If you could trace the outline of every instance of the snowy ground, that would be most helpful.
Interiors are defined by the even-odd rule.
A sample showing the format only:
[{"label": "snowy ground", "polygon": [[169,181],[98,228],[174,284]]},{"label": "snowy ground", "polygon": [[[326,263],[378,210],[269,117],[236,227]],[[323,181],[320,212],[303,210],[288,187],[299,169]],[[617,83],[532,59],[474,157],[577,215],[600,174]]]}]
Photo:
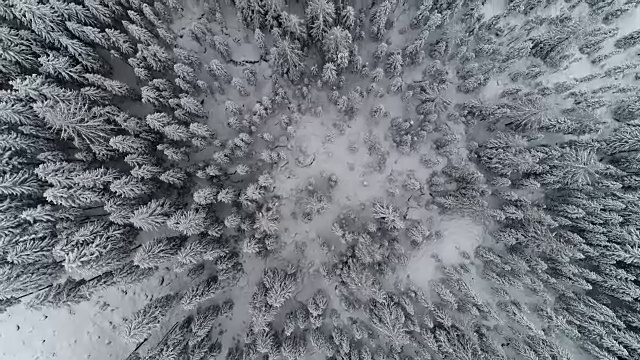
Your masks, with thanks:
[{"label": "snowy ground", "polygon": [[428,291],[428,281],[438,278],[438,273],[436,267],[437,263],[432,256],[437,255],[444,265],[450,265],[460,263],[463,259],[460,253],[465,252],[471,255],[477,246],[481,243],[484,230],[481,226],[468,219],[462,218],[443,218],[436,228],[442,230],[442,237],[429,244],[416,253],[412,255],[405,270],[407,278],[417,285],[422,287]]},{"label": "snowy ground", "polygon": [[13,307],[0,317],[0,358],[20,360],[31,359],[37,360],[54,359],[124,359],[134,346],[123,343],[123,338],[116,332],[116,326],[122,319],[143,306],[154,293],[159,294],[168,293],[171,287],[174,291],[180,283],[171,281],[174,276],[166,270],[156,275],[139,288],[129,289],[127,294],[118,289],[110,289],[88,302],[66,309],[29,310],[21,306]]}]

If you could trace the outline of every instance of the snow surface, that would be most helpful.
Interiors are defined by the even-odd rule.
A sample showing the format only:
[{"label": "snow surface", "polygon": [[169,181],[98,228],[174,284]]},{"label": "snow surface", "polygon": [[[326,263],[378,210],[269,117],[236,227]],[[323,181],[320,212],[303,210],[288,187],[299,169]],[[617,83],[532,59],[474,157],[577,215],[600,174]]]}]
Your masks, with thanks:
[{"label": "snow surface", "polygon": [[412,255],[405,269],[407,276],[412,282],[428,291],[430,281],[438,278],[439,274],[437,270],[438,263],[433,259],[433,255],[437,255],[441,260],[443,265],[450,265],[457,264],[463,261],[461,254],[462,251],[472,254],[476,247],[481,243],[484,230],[482,226],[473,222],[472,220],[464,218],[449,218],[442,219],[437,226],[442,232],[442,237],[427,245]]},{"label": "snow surface", "polygon": [[126,344],[116,330],[116,326],[126,317],[142,307],[155,295],[168,293],[179,289],[180,283],[175,281],[175,273],[165,270],[155,275],[140,286],[124,290],[114,288],[104,291],[93,299],[70,308],[33,310],[20,306],[13,307],[0,317],[0,358],[20,360],[73,359],[124,359],[134,348],[135,344]]}]

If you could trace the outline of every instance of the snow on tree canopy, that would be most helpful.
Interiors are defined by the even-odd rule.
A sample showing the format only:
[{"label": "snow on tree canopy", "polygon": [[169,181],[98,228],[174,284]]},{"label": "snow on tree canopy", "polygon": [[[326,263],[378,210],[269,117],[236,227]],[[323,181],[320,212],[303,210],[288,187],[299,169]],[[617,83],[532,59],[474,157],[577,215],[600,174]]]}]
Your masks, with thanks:
[{"label": "snow on tree canopy", "polygon": [[318,0],[293,5],[280,0],[220,2],[114,0],[59,1],[0,1],[0,142],[0,313],[6,314],[0,327],[5,358],[180,359],[318,358],[355,359],[640,359],[638,312],[640,264],[640,147],[638,94],[639,2],[585,1],[419,1],[413,4],[390,0],[367,4]]}]

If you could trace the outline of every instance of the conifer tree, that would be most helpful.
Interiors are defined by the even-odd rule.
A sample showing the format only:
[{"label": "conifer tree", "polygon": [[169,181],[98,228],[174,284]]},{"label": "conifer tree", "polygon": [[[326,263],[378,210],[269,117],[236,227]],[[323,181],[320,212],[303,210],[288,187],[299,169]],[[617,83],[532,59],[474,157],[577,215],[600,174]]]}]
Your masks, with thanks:
[{"label": "conifer tree", "polygon": [[389,57],[387,61],[387,71],[390,75],[388,76],[400,76],[402,72],[402,68],[404,63],[401,52],[400,51],[396,51],[390,56]]},{"label": "conifer tree", "polygon": [[110,190],[116,194],[123,197],[128,198],[135,198],[143,196],[152,193],[152,187],[150,182],[139,179],[132,176],[125,176],[120,179],[113,181],[110,185]]},{"label": "conifer tree", "polygon": [[187,82],[192,83],[196,81],[196,74],[194,70],[195,69],[193,69],[187,65],[182,63],[176,63],[174,66],[174,70],[177,76],[183,80]]},{"label": "conifer tree", "polygon": [[208,43],[216,50],[225,61],[229,61],[231,57],[231,53],[230,48],[228,43],[225,39],[218,35],[216,35],[207,38]]},{"label": "conifer tree", "polygon": [[35,195],[40,192],[41,186],[32,172],[25,170],[21,170],[21,171],[13,173],[8,172],[1,175],[0,178],[0,194],[7,196],[14,196]]},{"label": "conifer tree", "polygon": [[133,55],[134,51],[134,48],[126,34],[123,33],[116,29],[109,28],[105,29],[105,33],[111,46],[115,48],[123,54],[126,55]]},{"label": "conifer tree", "polygon": [[263,281],[267,289],[266,300],[268,304],[275,308],[279,308],[284,304],[286,300],[292,296],[295,289],[295,285],[298,279],[296,278],[295,274],[286,273],[284,270],[276,268],[270,268],[264,271]]},{"label": "conifer tree", "polygon": [[337,80],[337,71],[336,67],[333,63],[329,62],[323,66],[322,77],[322,81],[329,84],[334,84]]},{"label": "conifer tree", "polygon": [[110,225],[106,221],[90,222],[78,229],[73,236],[61,239],[53,250],[53,255],[62,260],[62,263],[69,272],[90,275],[100,274],[124,263],[133,242],[130,229],[122,226]]},{"label": "conifer tree", "polygon": [[194,98],[190,96],[185,94],[181,94],[180,99],[180,105],[183,109],[189,113],[197,116],[204,117],[208,114],[200,102]]},{"label": "conifer tree", "polygon": [[168,159],[173,161],[180,162],[187,161],[189,152],[188,148],[184,147],[179,147],[181,148],[176,147],[166,144],[161,144],[157,146],[157,149],[163,152]]},{"label": "conifer tree", "polygon": [[390,230],[395,230],[404,229],[405,225],[400,215],[394,207],[384,202],[376,201],[373,205],[373,214],[374,218],[383,220],[385,226]]},{"label": "conifer tree", "polygon": [[172,168],[160,174],[158,178],[163,182],[168,183],[177,187],[182,187],[187,180],[187,175],[182,169],[178,168]]},{"label": "conifer tree", "polygon": [[91,147],[93,151],[100,155],[109,153],[108,144],[109,138],[115,133],[115,127],[107,122],[106,116],[90,109],[87,104],[80,102],[75,102],[67,103],[46,101],[48,102],[39,102],[34,105],[36,112],[53,131],[58,132],[63,139],[68,139],[73,141],[75,145],[81,148],[85,146]]},{"label": "conifer tree", "polygon": [[384,35],[386,31],[386,25],[388,17],[391,13],[392,7],[389,1],[385,0],[373,11],[371,18],[371,33],[373,38],[377,40],[381,40]]},{"label": "conifer tree", "polygon": [[172,205],[167,199],[155,199],[140,207],[134,211],[130,219],[132,225],[142,230],[147,231],[155,230],[164,225],[172,211]]},{"label": "conifer tree", "polygon": [[149,151],[151,147],[150,142],[146,140],[132,136],[126,135],[119,135],[112,137],[109,141],[110,146],[116,150],[125,153],[133,154],[140,153],[145,153]]},{"label": "conifer tree", "polygon": [[245,68],[243,71],[243,76],[247,83],[251,86],[256,86],[257,84],[257,73],[255,69],[251,68]]},{"label": "conifer tree", "polygon": [[153,300],[135,313],[121,325],[120,331],[126,341],[134,343],[140,342],[146,339],[154,330],[158,329],[162,321],[175,302],[177,296],[174,294],[168,294]]},{"label": "conifer tree", "polygon": [[51,187],[44,191],[43,195],[46,200],[54,204],[69,207],[86,207],[102,203],[101,194],[93,190],[76,188],[72,189],[63,187]]},{"label": "conifer tree", "polygon": [[300,49],[299,43],[285,38],[276,41],[275,46],[270,50],[274,65],[281,75],[286,77],[292,81],[297,81],[300,77],[303,67],[302,57],[303,53]]},{"label": "conifer tree", "polygon": [[150,45],[146,46],[142,44],[137,44],[138,52],[136,55],[145,61],[153,70],[158,71],[164,71],[172,67],[173,63],[170,54],[162,47],[155,43]]},{"label": "conifer tree", "polygon": [[314,40],[319,42],[323,41],[325,35],[333,25],[335,17],[335,6],[329,0],[313,0],[309,2],[305,11],[307,23],[309,29],[309,33]]},{"label": "conifer tree", "polygon": [[183,209],[175,212],[167,221],[167,226],[171,229],[181,232],[186,235],[194,235],[206,231],[208,223],[206,216],[206,212],[199,210],[190,209],[188,210]]},{"label": "conifer tree", "polygon": [[76,64],[70,57],[63,56],[58,53],[53,53],[41,57],[37,60],[40,64],[39,70],[43,73],[60,78],[67,81],[84,82],[83,75],[85,71],[80,64]]},{"label": "conifer tree", "polygon": [[285,35],[294,40],[303,41],[306,37],[306,32],[303,20],[296,15],[283,11],[281,17],[281,21],[283,30]]},{"label": "conifer tree", "polygon": [[193,194],[193,198],[195,203],[201,205],[206,205],[215,203],[217,201],[217,197],[218,189],[214,187],[207,187],[196,190]]},{"label": "conifer tree", "polygon": [[348,30],[351,30],[355,25],[356,20],[356,16],[355,9],[351,6],[348,5],[343,7],[339,17],[339,22],[342,27]]},{"label": "conifer tree", "polygon": [[349,56],[349,51],[352,40],[351,35],[348,31],[336,26],[329,30],[323,40],[323,47],[327,60],[336,63],[341,68],[345,68],[348,66]]},{"label": "conifer tree", "polygon": [[284,358],[288,360],[298,360],[304,358],[306,351],[306,347],[303,339],[297,336],[289,336],[284,339],[281,350]]},{"label": "conifer tree", "polygon": [[621,49],[627,49],[636,45],[640,42],[640,30],[636,30],[616,40],[614,44],[615,47]]},{"label": "conifer tree", "polygon": [[55,263],[32,264],[26,265],[15,265],[6,263],[0,266],[0,298],[7,299],[18,297],[48,285],[57,279],[62,275],[61,266]]},{"label": "conifer tree", "polygon": [[108,38],[97,28],[91,26],[81,25],[71,21],[67,21],[65,24],[68,30],[82,41],[95,44],[104,48],[108,48]]},{"label": "conifer tree", "polygon": [[152,268],[169,261],[175,257],[183,244],[185,239],[181,237],[163,237],[159,238],[156,238],[149,241],[142,245],[136,252],[133,259],[134,264],[142,268]]},{"label": "conifer tree", "polygon": [[154,35],[147,30],[137,25],[135,25],[127,21],[122,21],[123,25],[126,30],[131,37],[137,41],[145,45],[151,46],[157,44],[157,40]]},{"label": "conifer tree", "polygon": [[248,96],[249,94],[242,82],[239,78],[233,78],[231,82],[231,84],[238,92],[241,96]]},{"label": "conifer tree", "polygon": [[201,68],[201,61],[199,57],[193,52],[189,50],[178,47],[174,47],[173,50],[174,55],[178,58],[178,61],[187,65],[195,69]]},{"label": "conifer tree", "polygon": [[206,142],[213,139],[215,143],[215,135],[213,131],[212,131],[210,127],[204,124],[196,122],[192,122],[189,126],[189,130],[192,134]]},{"label": "conifer tree", "polygon": [[221,80],[226,83],[230,82],[232,78],[227,71],[223,64],[214,58],[205,68],[208,73],[217,79]]},{"label": "conifer tree", "polygon": [[163,171],[163,168],[153,165],[143,164],[143,165],[135,167],[131,169],[130,174],[135,177],[143,179],[150,179],[161,175]]},{"label": "conifer tree", "polygon": [[85,80],[90,84],[108,91],[115,95],[120,96],[126,96],[130,94],[131,90],[127,85],[117,80],[109,79],[101,75],[95,74],[83,74]]},{"label": "conifer tree", "polygon": [[63,283],[56,283],[44,291],[38,292],[35,297],[29,301],[29,306],[36,309],[48,307],[54,308],[76,304],[89,300],[91,293],[88,289],[87,285],[93,281],[77,280],[68,277]]},{"label": "conifer tree", "polygon": [[180,302],[181,306],[188,310],[195,308],[199,304],[215,296],[217,291],[221,290],[221,285],[216,276],[213,276],[208,278],[189,288],[182,296]]}]

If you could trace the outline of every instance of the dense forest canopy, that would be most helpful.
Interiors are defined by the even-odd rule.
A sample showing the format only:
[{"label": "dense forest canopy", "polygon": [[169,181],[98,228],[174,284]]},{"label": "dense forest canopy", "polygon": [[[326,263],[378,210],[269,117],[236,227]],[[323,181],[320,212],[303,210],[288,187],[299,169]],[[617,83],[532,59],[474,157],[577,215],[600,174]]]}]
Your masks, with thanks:
[{"label": "dense forest canopy", "polygon": [[640,1],[424,0],[358,2],[323,0],[287,2],[280,0],[0,0],[0,314],[0,318],[20,312],[75,308],[117,289],[127,301],[113,305],[120,353],[129,359],[457,359],[640,359],[640,111]]}]

